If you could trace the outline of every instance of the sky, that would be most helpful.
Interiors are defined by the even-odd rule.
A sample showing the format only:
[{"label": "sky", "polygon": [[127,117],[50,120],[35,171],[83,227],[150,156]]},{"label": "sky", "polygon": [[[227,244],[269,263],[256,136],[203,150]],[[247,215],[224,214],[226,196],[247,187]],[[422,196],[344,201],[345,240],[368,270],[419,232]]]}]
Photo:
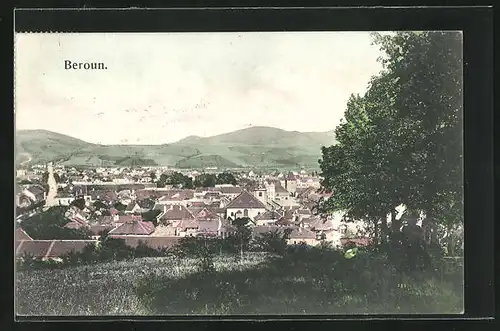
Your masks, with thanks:
[{"label": "sky", "polygon": [[[90,142],[104,144],[160,144],[173,142],[192,135],[211,136],[254,126],[270,126],[290,131],[317,132],[333,130],[341,120],[350,94],[362,94],[366,91],[370,78],[383,68],[377,60],[382,54],[377,46],[371,45],[370,32],[246,32],[242,33],[52,33],[25,33],[15,35],[15,121],[17,129],[42,129],[64,134]],[[107,70],[65,70],[64,60],[75,62],[103,62]]]}]

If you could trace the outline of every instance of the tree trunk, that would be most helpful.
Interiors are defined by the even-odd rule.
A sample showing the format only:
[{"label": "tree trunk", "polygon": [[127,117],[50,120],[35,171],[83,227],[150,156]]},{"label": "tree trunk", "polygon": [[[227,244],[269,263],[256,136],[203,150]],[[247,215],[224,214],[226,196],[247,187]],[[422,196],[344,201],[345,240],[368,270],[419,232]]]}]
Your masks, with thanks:
[{"label": "tree trunk", "polygon": [[435,219],[433,218],[433,214],[431,211],[430,213],[426,215],[426,217],[428,220],[428,225],[430,233],[430,242],[431,247],[437,246],[439,244],[437,230],[437,225]]},{"label": "tree trunk", "polygon": [[396,212],[397,211],[393,210],[391,212],[391,228],[392,232],[396,232],[394,233],[400,232],[401,226],[401,220],[397,220],[396,217]]},{"label": "tree trunk", "polygon": [[454,241],[455,240],[454,236],[452,232],[451,226],[449,224],[448,229],[447,246],[448,256],[455,256]]},{"label": "tree trunk", "polygon": [[381,236],[381,242],[383,243],[387,242],[388,226],[387,221],[387,217],[382,217],[381,222],[381,230],[380,228]]}]

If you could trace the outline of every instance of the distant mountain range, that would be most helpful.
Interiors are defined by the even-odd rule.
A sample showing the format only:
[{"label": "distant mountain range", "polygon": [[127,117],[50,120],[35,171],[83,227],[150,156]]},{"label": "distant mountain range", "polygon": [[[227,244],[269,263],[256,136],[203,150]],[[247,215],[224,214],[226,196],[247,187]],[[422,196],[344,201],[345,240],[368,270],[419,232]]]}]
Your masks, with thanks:
[{"label": "distant mountain range", "polygon": [[335,143],[335,136],[333,131],[323,132],[304,132],[290,131],[269,127],[252,127],[228,133],[209,137],[190,136],[171,144],[153,145],[103,145],[90,143],[68,136],[44,130],[18,130],[16,136],[16,163],[44,163],[50,161],[60,162],[67,165],[123,166],[144,165],[166,165],[179,168],[191,168],[198,169],[208,167],[228,168],[251,167],[274,167],[278,168],[299,167],[317,167],[321,152],[321,146],[329,146]]}]

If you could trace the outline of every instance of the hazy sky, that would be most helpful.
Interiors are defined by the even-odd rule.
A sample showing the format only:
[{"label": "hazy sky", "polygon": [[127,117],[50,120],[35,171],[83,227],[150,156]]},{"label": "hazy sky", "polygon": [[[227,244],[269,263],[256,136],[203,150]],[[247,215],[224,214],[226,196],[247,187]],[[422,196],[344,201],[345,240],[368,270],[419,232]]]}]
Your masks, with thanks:
[{"label": "hazy sky", "polygon": [[[251,126],[271,126],[287,130],[308,131],[326,131],[334,129],[343,115],[348,97],[352,93],[364,93],[370,77],[378,73],[382,67],[376,60],[381,54],[377,46],[372,46],[369,32],[308,32],[264,33],[225,33],[83,34],[17,34],[15,48],[15,116],[17,129],[43,129],[57,132],[95,143],[161,144],[176,141],[190,135],[208,136],[233,131]],[[103,62],[108,70],[64,70],[64,59],[76,62]]]}]

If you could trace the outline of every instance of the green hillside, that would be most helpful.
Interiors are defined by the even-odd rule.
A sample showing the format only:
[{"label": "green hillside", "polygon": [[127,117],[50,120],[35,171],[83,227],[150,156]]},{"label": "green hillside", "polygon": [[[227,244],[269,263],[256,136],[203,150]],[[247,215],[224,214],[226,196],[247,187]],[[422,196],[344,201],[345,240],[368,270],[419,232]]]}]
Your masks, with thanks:
[{"label": "green hillside", "polygon": [[328,146],[335,142],[333,132],[298,132],[266,127],[253,127],[212,137],[190,136],[172,144],[154,145],[101,145],[89,143],[78,139],[44,130],[22,130],[17,132],[16,139],[16,162],[44,163],[50,161],[56,161],[68,165],[136,166],[147,165],[166,165],[184,168],[193,168],[216,167],[223,168],[284,166],[289,167],[316,167],[321,154],[321,146]]}]

